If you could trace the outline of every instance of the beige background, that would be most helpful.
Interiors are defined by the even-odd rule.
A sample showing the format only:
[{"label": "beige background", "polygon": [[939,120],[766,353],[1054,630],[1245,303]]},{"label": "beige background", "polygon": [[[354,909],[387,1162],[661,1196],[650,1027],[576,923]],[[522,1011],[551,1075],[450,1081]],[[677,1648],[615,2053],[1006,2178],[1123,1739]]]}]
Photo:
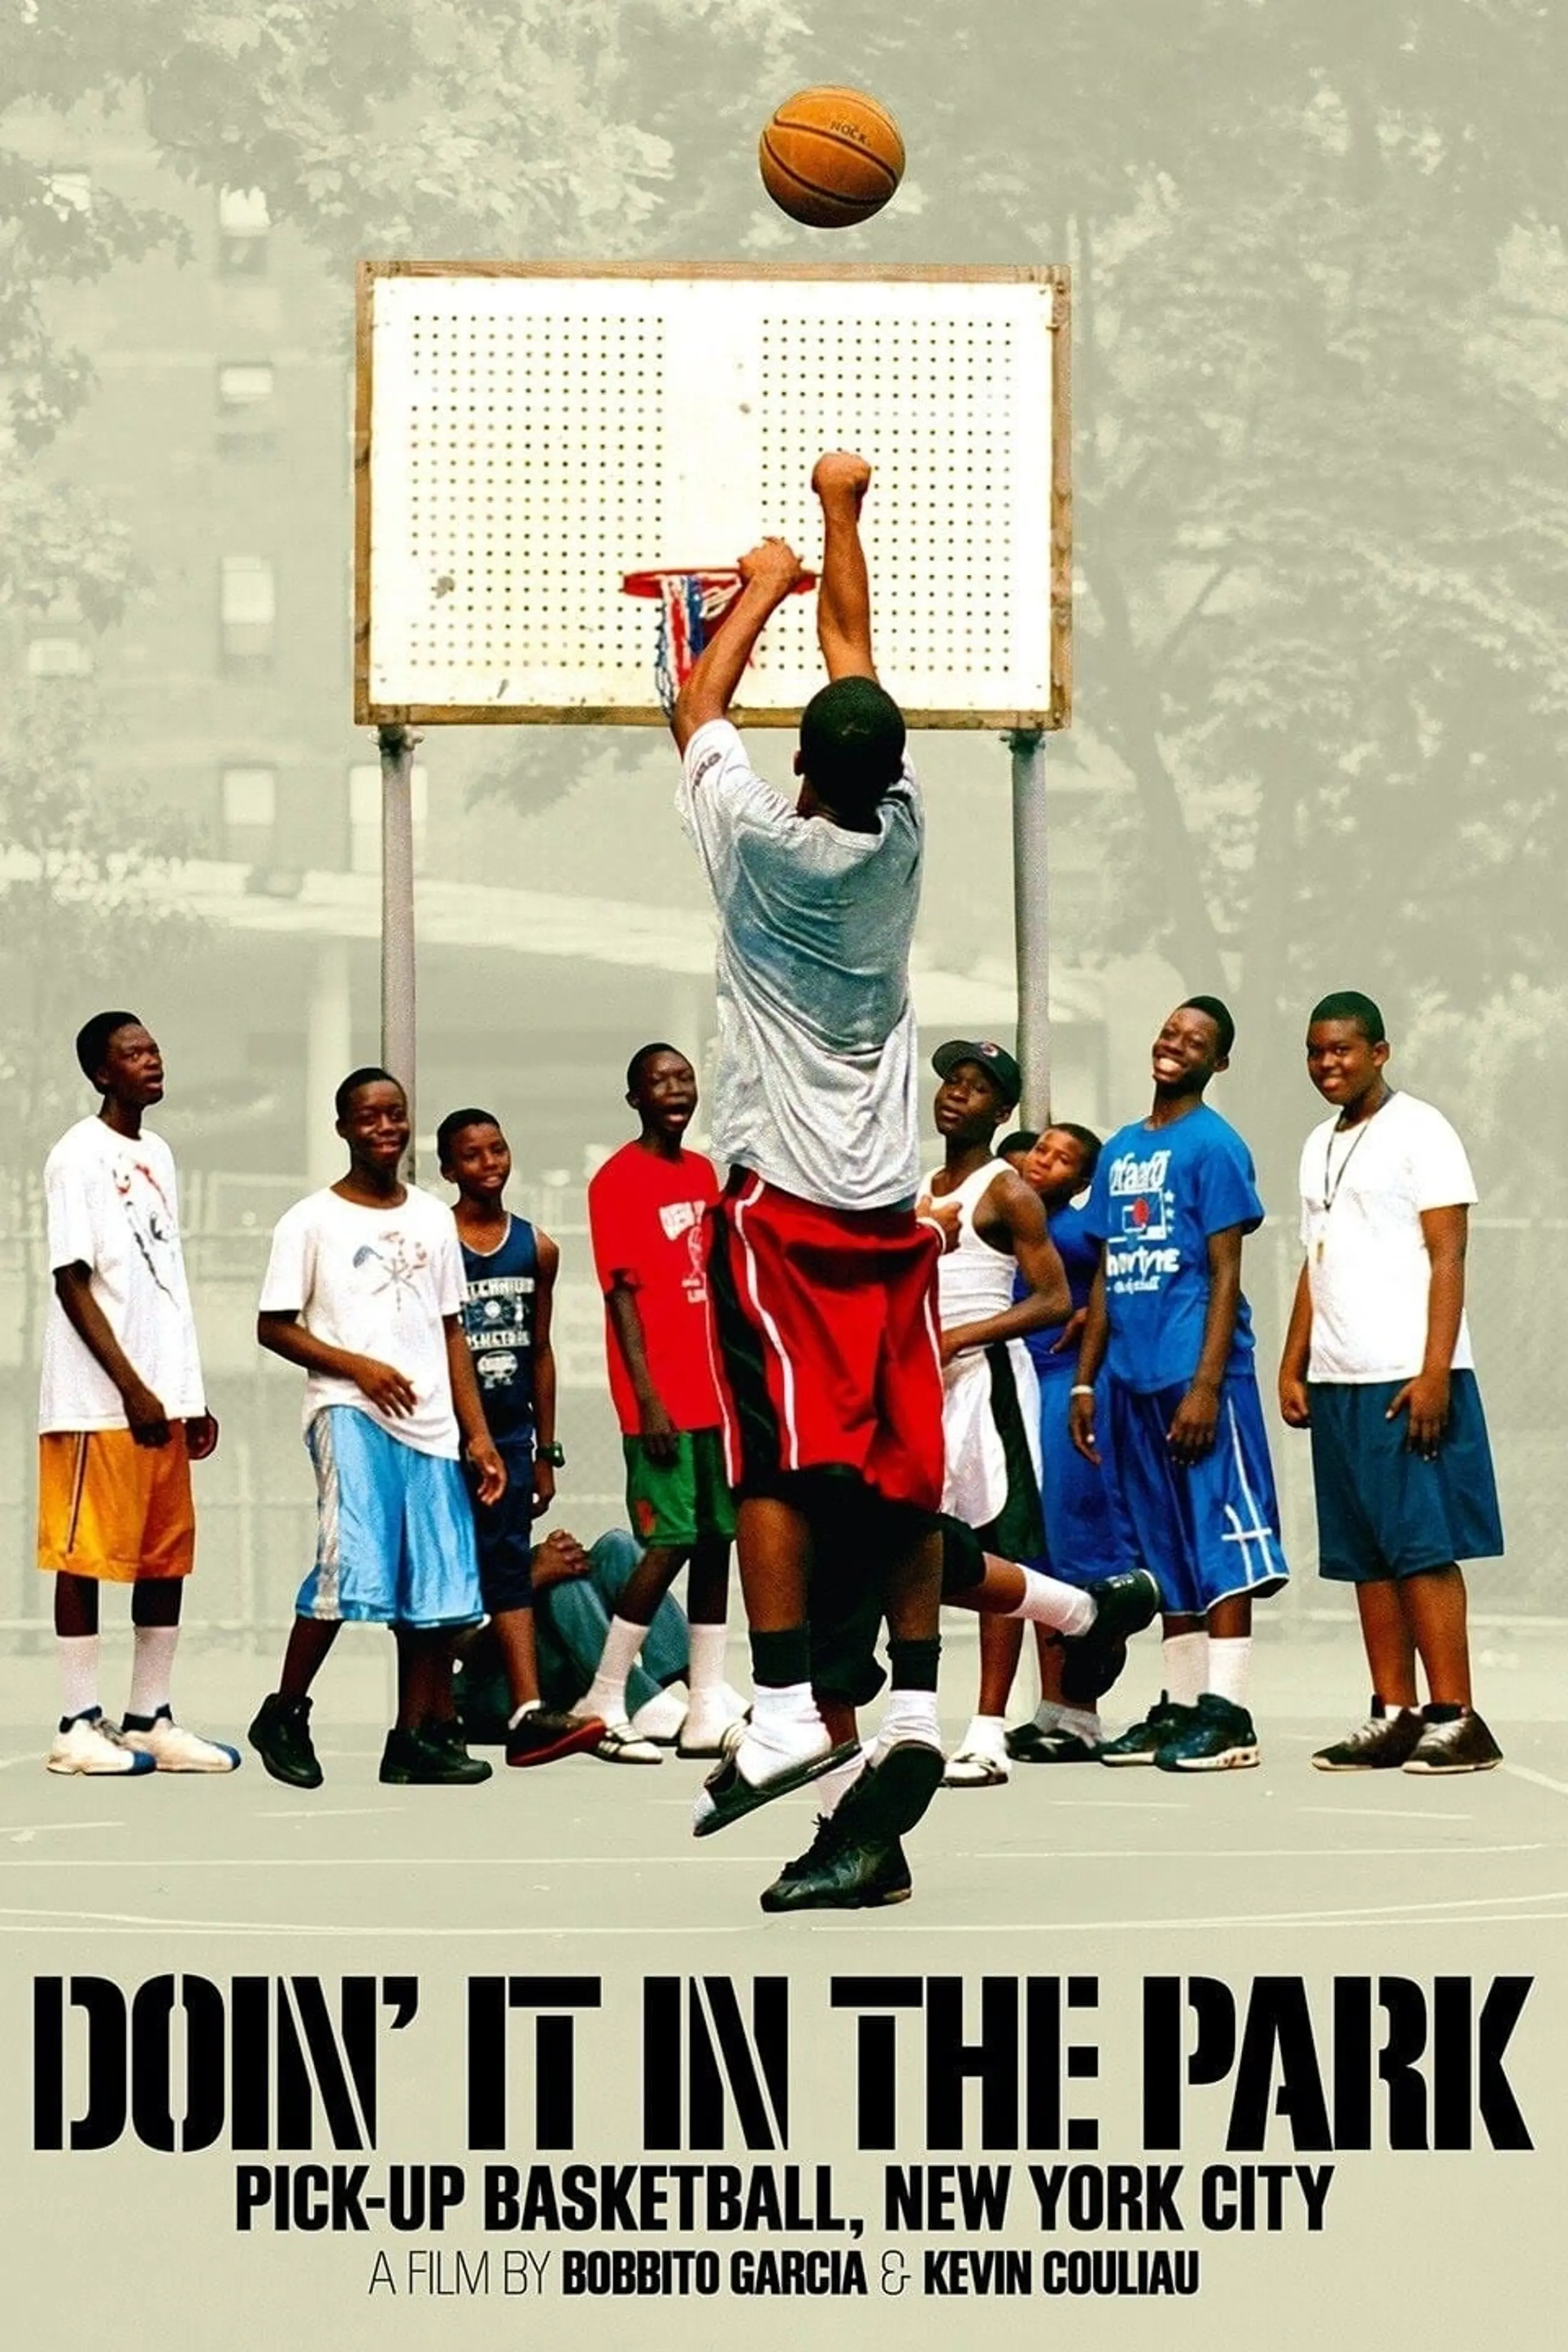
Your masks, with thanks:
[{"label": "beige background", "polygon": [[[830,1969],[1099,1970],[1106,1989],[1102,2153],[1136,2157],[1131,2050],[1109,2041],[1145,1970],[1538,1973],[1514,2079],[1541,2146],[1533,2157],[1346,2158],[1322,2237],[1205,2242],[1199,2301],[1044,2305],[1090,2346],[1265,2325],[1282,2346],[1325,2331],[1482,2326],[1509,2345],[1544,2325],[1564,2182],[1563,1853],[1565,1478],[1557,1408],[1565,1024],[1554,876],[1563,827],[1562,395],[1567,289],[1556,113],[1568,34],[1515,0],[1342,9],[1328,0],[991,7],[426,0],[226,12],[217,0],[93,0],[0,31],[0,1989],[13,2062],[0,2121],[12,2297],[34,2325],[159,2327],[249,2347],[279,2324],[312,2346],[476,2344],[585,2321],[654,2347],[743,2326],[756,2343],[962,2341],[976,2322],[907,2297],[864,2307],[364,2302],[364,2241],[237,2239],[226,2162],[142,2153],[45,2160],[27,2145],[26,1984],[34,1972],[413,1969],[447,1997],[469,1970],[500,1965],[604,1971],[785,1965],[804,2005]],[[1254,1142],[1275,1223],[1248,1246],[1266,1374],[1293,1272],[1293,1161],[1316,1108],[1298,1060],[1303,1010],[1327,987],[1370,988],[1391,1020],[1397,1077],[1441,1104],[1469,1142],[1484,1197],[1471,1256],[1473,1315],[1510,1531],[1507,1563],[1476,1570],[1481,1699],[1510,1769],[1444,1790],[1321,1787],[1304,1769],[1363,1699],[1343,1603],[1317,1585],[1300,1449],[1277,1444],[1293,1587],[1258,1643],[1259,1773],[1193,1790],[1017,1787],[942,1801],[906,1915],[764,1930],[755,1889],[810,1832],[795,1808],[693,1850],[684,1839],[689,1767],[649,1787],[585,1763],[471,1798],[393,1803],[374,1780],[385,1660],[367,1637],[324,1685],[331,1778],[314,1810],[251,1766],[237,1782],[147,1790],[43,1780],[37,1756],[56,1700],[46,1599],[29,1562],[38,1171],[55,1134],[84,1108],[68,1039],[88,1010],[128,1001],[163,1041],[205,1358],[226,1440],[202,1486],[205,1544],[182,1678],[185,1711],[237,1734],[270,1674],[310,1538],[296,1391],[249,1343],[265,1234],[335,1163],[326,1099],[376,1041],[374,756],[349,721],[349,370],[353,262],[362,253],[809,259],[826,247],[770,210],[753,142],[775,100],[805,81],[842,79],[878,92],[906,135],[910,172],[879,221],[831,240],[833,258],[890,262],[1065,261],[1074,268],[1078,570],[1075,728],[1049,747],[1058,1110],[1108,1128],[1141,1108],[1148,1037],[1175,996],[1220,990],[1241,1036],[1218,1103]],[[699,878],[670,813],[668,752],[652,740],[431,733],[422,750],[420,1130],[459,1099],[499,1110],[512,1132],[520,1204],[562,1238],[563,1517],[591,1536],[619,1514],[595,1307],[581,1234],[582,1186],[621,1138],[620,1069],[647,1035],[668,1034],[700,1059],[711,1033],[710,940]],[[1013,1018],[1006,758],[989,737],[917,746],[931,802],[917,996],[926,1045]],[[385,2154],[454,2155],[453,2042],[433,2014],[390,2082]],[[841,2042],[801,2032],[804,2162],[845,2148]],[[973,1652],[961,1633],[943,1683],[955,1731],[968,1708]],[[877,593],[941,596],[945,555]],[[1152,1694],[1152,1653],[1116,1699],[1129,1715]],[[125,1665],[111,1602],[106,1700]]]}]

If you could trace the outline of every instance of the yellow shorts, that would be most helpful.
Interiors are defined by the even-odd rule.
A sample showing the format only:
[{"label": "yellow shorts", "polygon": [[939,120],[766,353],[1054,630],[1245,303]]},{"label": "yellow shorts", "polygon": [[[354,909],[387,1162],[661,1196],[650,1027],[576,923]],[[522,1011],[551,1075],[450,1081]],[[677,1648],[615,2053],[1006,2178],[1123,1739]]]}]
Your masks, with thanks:
[{"label": "yellow shorts", "polygon": [[121,1582],[185,1576],[195,1565],[195,1521],[185,1429],[177,1421],[164,1447],[138,1446],[128,1430],[44,1433],[39,1440],[37,1564],[40,1570]]}]

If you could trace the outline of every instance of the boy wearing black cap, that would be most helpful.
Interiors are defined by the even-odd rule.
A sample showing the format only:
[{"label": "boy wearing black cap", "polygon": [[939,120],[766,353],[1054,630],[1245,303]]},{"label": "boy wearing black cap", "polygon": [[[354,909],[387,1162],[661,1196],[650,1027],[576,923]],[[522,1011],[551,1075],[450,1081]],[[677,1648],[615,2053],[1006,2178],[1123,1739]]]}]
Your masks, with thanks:
[{"label": "boy wearing black cap", "polygon": [[1069,1407],[1073,1443],[1097,1463],[1095,1381],[1107,1365],[1112,1495],[1133,1555],[1159,1581],[1163,1612],[1165,1693],[1149,1717],[1099,1750],[1102,1762],[1199,1771],[1256,1765],[1257,1736],[1247,1706],[1252,1602],[1287,1581],[1271,1465],[1254,1371],[1250,1310],[1239,1286],[1243,1237],[1263,1221],[1250,1153],[1238,1135],[1203,1101],[1209,1081],[1227,1066],[1235,1023],[1219,999],[1195,996],[1172,1013],[1152,1046],[1153,1104],[1147,1118],[1121,1129],[1103,1149],[1091,1190],[1084,1230],[1101,1246]]}]

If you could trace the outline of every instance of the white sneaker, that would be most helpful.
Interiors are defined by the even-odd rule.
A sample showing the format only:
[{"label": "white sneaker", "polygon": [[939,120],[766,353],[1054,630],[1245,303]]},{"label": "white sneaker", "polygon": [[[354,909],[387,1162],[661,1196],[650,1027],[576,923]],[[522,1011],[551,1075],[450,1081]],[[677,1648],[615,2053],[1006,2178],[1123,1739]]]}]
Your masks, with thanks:
[{"label": "white sneaker", "polygon": [[658,1692],[655,1697],[643,1705],[630,1718],[633,1730],[642,1738],[661,1746],[674,1746],[680,1739],[689,1711],[686,1695],[682,1688],[672,1686]]},{"label": "white sneaker", "polygon": [[116,1727],[99,1709],[89,1714],[74,1717],[58,1731],[45,1763],[47,1770],[61,1774],[133,1776],[149,1773],[156,1769],[153,1758],[130,1748]]},{"label": "white sneaker", "polygon": [[977,1717],[973,1719],[961,1744],[948,1762],[942,1776],[942,1785],[953,1788],[983,1788],[1005,1785],[1011,1776],[1011,1763],[1005,1743],[1005,1727],[1000,1718]]},{"label": "white sneaker", "polygon": [[121,1737],[131,1752],[150,1758],[154,1768],[161,1771],[192,1773],[229,1773],[240,1768],[240,1751],[229,1745],[206,1740],[174,1721],[166,1709],[160,1711],[148,1730],[121,1729]]},{"label": "white sneaker", "polygon": [[660,1765],[664,1759],[663,1749],[649,1740],[638,1737],[629,1719],[624,1717],[606,1724],[603,1734],[591,1753],[602,1760],[612,1763],[633,1765]]}]

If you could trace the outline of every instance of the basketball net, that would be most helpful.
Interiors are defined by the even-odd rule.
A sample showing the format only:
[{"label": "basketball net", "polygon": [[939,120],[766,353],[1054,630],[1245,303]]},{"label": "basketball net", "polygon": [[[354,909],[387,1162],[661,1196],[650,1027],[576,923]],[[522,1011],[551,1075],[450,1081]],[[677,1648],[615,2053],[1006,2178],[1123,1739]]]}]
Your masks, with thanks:
[{"label": "basketball net", "polygon": [[[699,657],[739,597],[742,584],[739,571],[731,567],[689,570],[658,568],[626,573],[623,581],[623,593],[658,600],[659,609],[654,670],[656,688],[666,717],[669,719],[679,691]],[[816,573],[804,572],[790,593],[805,593],[817,584]]]}]

